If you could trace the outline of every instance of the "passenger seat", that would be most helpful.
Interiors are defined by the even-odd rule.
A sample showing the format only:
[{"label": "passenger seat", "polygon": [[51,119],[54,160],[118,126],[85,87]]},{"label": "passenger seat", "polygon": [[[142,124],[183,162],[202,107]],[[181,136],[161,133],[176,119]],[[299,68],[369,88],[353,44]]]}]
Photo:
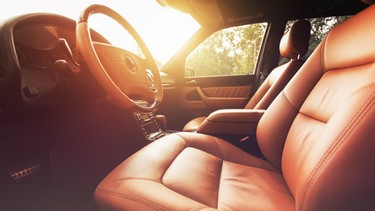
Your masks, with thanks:
[{"label": "passenger seat", "polygon": [[[268,107],[276,97],[283,89],[289,81],[305,62],[300,58],[306,54],[309,45],[311,24],[306,20],[298,20],[292,25],[290,29],[282,38],[279,46],[281,55],[289,60],[288,62],[275,68],[269,75],[249,101],[244,109],[267,109]],[[196,130],[207,117],[198,117],[188,122],[184,127],[182,131],[191,132]]]}]

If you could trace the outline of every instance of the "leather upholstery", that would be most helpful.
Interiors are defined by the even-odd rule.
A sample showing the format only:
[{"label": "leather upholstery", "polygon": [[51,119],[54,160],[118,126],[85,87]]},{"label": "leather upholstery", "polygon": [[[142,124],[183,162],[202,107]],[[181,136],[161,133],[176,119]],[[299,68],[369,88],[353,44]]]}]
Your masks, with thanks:
[{"label": "leather upholstery", "polygon": [[280,51],[281,56],[292,59],[298,59],[298,58],[306,53],[308,49],[308,44],[305,43],[310,41],[308,40],[310,39],[306,39],[306,34],[310,35],[310,27],[311,29],[310,23],[306,20],[299,20],[301,21],[296,21],[290,29],[286,33],[282,38],[279,45]]},{"label": "leather upholstery", "polygon": [[296,210],[374,210],[375,202],[371,199],[371,195],[375,194],[375,166],[371,164],[374,157],[375,144],[373,140],[375,133],[373,126],[375,122],[374,98],[375,66],[374,68],[375,54],[375,27],[374,23],[375,7],[373,6],[348,20],[332,30],[307,61],[301,69],[275,100],[264,115],[258,126],[257,135],[259,146],[269,162],[277,169],[283,172],[287,184],[296,200]]},{"label": "leather upholstery", "polygon": [[305,210],[309,211],[356,210],[375,210],[375,166],[373,162],[375,158],[375,129],[375,38],[375,4],[334,28],[321,43],[300,70],[273,102],[260,121],[257,130],[257,140],[266,160],[254,157],[217,138],[202,134],[182,132],[167,136],[150,144],[124,162],[108,175],[98,187],[95,193],[96,200],[103,210],[256,210]]},{"label": "leather upholstery", "polygon": [[[292,25],[290,29],[283,37],[280,43],[280,53],[282,56],[291,60],[288,62],[275,68],[269,75],[265,80],[246,105],[244,109],[267,109],[268,107],[280,92],[295,74],[303,64],[303,60],[299,59],[299,57],[304,55],[307,51],[309,45],[310,35],[310,22],[306,20],[298,20]],[[197,117],[190,121],[184,126],[183,131],[187,132],[194,131],[202,124],[206,117]]]},{"label": "leather upholstery", "polygon": [[244,109],[221,109],[211,113],[202,123],[197,129],[196,132],[199,133],[208,134],[216,136],[220,134],[229,135],[239,135],[248,136],[256,134],[256,130],[258,123],[265,111],[266,110]]},{"label": "leather upholstery", "polygon": [[[195,133],[187,133],[181,132],[176,134],[172,134],[152,143],[129,158],[112,172],[98,187],[94,194],[102,210],[208,210],[215,208],[226,210],[258,210],[262,206],[271,211],[283,206],[286,211],[294,208],[294,201],[280,173],[267,162],[256,158],[240,150],[227,142],[214,137]],[[251,203],[246,199],[251,199]]]},{"label": "leather upholstery", "polygon": [[245,109],[267,109],[272,102],[281,91],[295,74],[300,68],[303,65],[304,61],[299,59],[291,60],[287,63],[277,67],[273,70],[249,101],[245,107]]},{"label": "leather upholstery", "polygon": [[203,116],[202,117],[198,117],[193,119],[186,124],[183,129],[183,131],[187,132],[191,132],[196,130],[204,121],[207,117]]}]

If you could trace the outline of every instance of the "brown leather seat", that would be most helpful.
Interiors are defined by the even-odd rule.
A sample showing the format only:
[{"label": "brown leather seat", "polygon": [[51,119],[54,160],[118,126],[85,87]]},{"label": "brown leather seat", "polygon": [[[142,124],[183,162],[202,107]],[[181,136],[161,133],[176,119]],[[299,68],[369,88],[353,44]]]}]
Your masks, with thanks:
[{"label": "brown leather seat", "polygon": [[[281,39],[279,47],[281,56],[290,60],[288,62],[275,68],[265,80],[246,105],[244,109],[267,109],[272,102],[281,91],[300,68],[304,62],[300,57],[304,56],[308,49],[310,37],[310,32],[311,26],[309,21],[305,20],[297,20],[291,27],[285,35]],[[190,121],[183,127],[183,131],[188,132],[195,131],[207,117],[197,117]]]},{"label": "brown leather seat", "polygon": [[220,139],[202,134],[182,132],[167,136],[150,144],[136,153],[121,164],[106,177],[97,188],[95,195],[97,202],[103,210],[270,210],[309,210],[313,211],[360,210],[375,210],[375,167],[373,163],[375,159],[375,63],[375,5],[367,9],[334,28],[321,43],[295,76],[269,107],[258,125],[257,132],[258,142],[266,160],[259,159],[248,154]]}]

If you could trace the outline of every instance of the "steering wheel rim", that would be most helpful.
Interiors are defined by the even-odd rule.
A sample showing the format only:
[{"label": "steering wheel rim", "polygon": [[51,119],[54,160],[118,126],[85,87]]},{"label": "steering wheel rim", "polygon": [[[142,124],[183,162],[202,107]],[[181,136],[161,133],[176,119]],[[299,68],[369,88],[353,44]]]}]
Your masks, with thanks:
[{"label": "steering wheel rim", "polygon": [[[155,61],[151,53],[142,39],[133,27],[119,14],[115,11],[103,5],[94,4],[83,10],[77,21],[76,30],[76,44],[82,58],[98,82],[107,93],[107,98],[113,103],[123,108],[129,108],[137,112],[155,112],[159,107],[163,97],[163,92],[160,74]],[[146,59],[137,58],[137,56],[129,52],[110,45],[106,45],[92,42],[90,31],[88,23],[89,17],[94,14],[99,14],[99,13],[107,16],[111,18],[121,25],[135,40],[141,49]],[[119,51],[121,50],[123,63],[121,67],[125,67],[123,71],[131,71],[126,73],[130,78],[137,74],[138,80],[143,85],[136,88],[143,90],[140,92],[145,92],[145,98],[151,98],[152,103],[147,103],[145,104],[143,100],[139,102],[134,100],[127,95],[125,88],[126,84],[121,84],[125,87],[118,85],[109,74],[108,69],[108,65],[105,67],[97,52],[98,50],[98,46],[102,48],[110,48],[115,51]],[[149,72],[152,73],[154,83],[150,82]],[[152,83],[155,90],[150,87]],[[133,86],[133,90],[137,89]],[[148,92],[145,90],[149,88]]]}]

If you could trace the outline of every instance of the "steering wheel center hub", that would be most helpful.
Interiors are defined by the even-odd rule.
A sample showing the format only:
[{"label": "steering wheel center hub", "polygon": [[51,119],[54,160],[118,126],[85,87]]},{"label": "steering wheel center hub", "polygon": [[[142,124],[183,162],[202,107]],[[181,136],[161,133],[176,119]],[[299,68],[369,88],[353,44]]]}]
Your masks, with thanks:
[{"label": "steering wheel center hub", "polygon": [[[76,31],[77,47],[83,59],[93,75],[107,93],[111,102],[123,108],[129,108],[134,111],[143,113],[156,111],[159,107],[163,97],[163,92],[160,74],[154,59],[146,45],[136,31],[123,17],[113,10],[103,5],[94,4],[86,8],[82,13],[77,21]],[[90,31],[88,21],[89,17],[97,13],[104,14],[111,18],[120,24],[123,28],[127,30],[137,43],[145,57],[144,59],[135,54],[111,45],[107,43],[99,43],[91,41]],[[143,101],[150,102],[146,105],[141,105],[136,101]],[[151,71],[152,80],[150,83],[150,75],[147,71]]]}]

